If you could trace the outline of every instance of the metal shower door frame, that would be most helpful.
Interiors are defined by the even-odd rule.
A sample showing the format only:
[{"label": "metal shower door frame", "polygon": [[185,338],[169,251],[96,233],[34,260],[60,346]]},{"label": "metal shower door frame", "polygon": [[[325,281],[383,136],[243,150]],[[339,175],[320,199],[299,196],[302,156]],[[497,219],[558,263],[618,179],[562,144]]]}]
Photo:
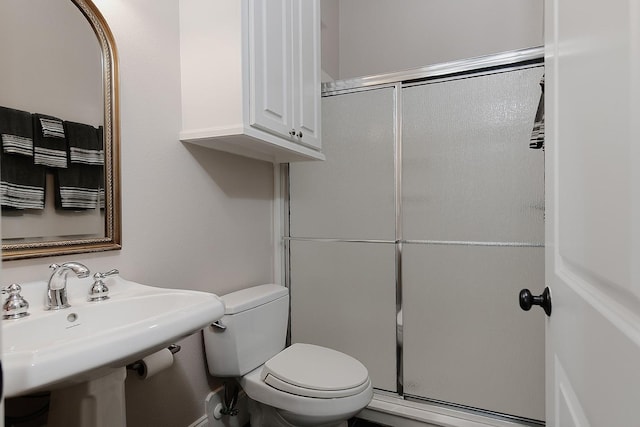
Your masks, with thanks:
[{"label": "metal shower door frame", "polygon": [[[285,285],[291,289],[291,241],[337,242],[352,243],[383,243],[395,245],[395,270],[396,320],[403,309],[402,254],[404,245],[453,245],[476,246],[521,247],[544,247],[544,243],[536,242],[489,242],[422,240],[404,240],[402,226],[402,145],[403,109],[402,94],[404,88],[427,83],[436,83],[506,72],[541,66],[544,61],[544,47],[536,47],[429,66],[409,70],[326,83],[322,83],[322,96],[327,97],[385,88],[393,88],[394,160],[395,194],[395,240],[354,239],[298,237],[292,237],[290,233],[290,180],[288,163],[280,165],[279,176],[282,210],[284,216],[281,239],[283,252],[282,275]],[[527,425],[541,425],[539,421],[489,411],[448,402],[444,402],[422,397],[405,395],[403,388],[403,339],[401,330],[396,321],[396,376],[397,396],[408,400],[423,401],[431,404],[442,405],[493,418],[520,422]],[[286,342],[291,342],[290,325]]]}]

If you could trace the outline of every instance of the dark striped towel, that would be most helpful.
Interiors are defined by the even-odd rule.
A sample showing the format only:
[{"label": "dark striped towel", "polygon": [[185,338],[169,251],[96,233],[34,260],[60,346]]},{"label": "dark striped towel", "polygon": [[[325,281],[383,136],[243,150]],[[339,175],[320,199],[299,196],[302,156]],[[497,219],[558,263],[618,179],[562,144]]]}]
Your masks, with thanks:
[{"label": "dark striped towel", "polygon": [[24,111],[3,107],[0,107],[0,137],[4,153],[13,154],[18,154],[26,156],[33,156],[33,129],[31,113]]},{"label": "dark striped towel", "polygon": [[55,190],[56,206],[59,209],[72,210],[82,210],[100,208],[104,208],[104,168],[99,166],[71,163],[67,169],[58,169],[56,172],[56,192]]},{"label": "dark striped towel", "polygon": [[97,129],[90,125],[79,123],[64,121],[64,127],[69,149],[69,159],[71,163],[93,165],[103,166],[104,162],[104,154],[102,140]]},{"label": "dark striped towel", "polygon": [[545,79],[544,74],[540,83],[541,89],[541,93],[539,102],[534,123],[534,125],[530,139],[529,147],[533,149],[539,149],[544,148],[545,133],[544,120],[544,91]]},{"label": "dark striped towel", "polygon": [[33,114],[34,143],[34,163],[40,165],[58,168],[66,168],[68,163],[67,158],[67,143],[62,120],[57,118],[40,114]]},{"label": "dark striped towel", "polygon": [[0,152],[0,202],[3,208],[22,209],[44,209],[45,195],[45,172],[43,167],[35,165],[31,157]]}]

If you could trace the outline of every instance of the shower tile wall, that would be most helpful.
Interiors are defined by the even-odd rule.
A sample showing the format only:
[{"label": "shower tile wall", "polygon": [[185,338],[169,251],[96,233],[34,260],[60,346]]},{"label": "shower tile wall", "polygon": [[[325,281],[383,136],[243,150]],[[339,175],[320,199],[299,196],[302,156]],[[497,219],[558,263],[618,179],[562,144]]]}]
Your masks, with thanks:
[{"label": "shower tile wall", "polygon": [[[415,84],[401,89],[402,159],[401,222],[403,235],[396,235],[395,172],[394,88],[376,89],[323,98],[323,140],[327,161],[290,164],[290,278],[292,305],[292,342],[309,342],[332,347],[359,358],[368,368],[376,388],[394,392],[402,382],[405,395],[458,404],[533,419],[544,419],[544,318],[542,312],[522,313],[516,300],[520,288],[542,289],[544,285],[544,176],[544,152],[527,148],[540,90],[538,83],[544,69],[537,67],[425,84]],[[403,320],[403,360],[396,361],[396,276],[401,272]],[[397,361],[405,373],[397,378]],[[397,263],[396,250],[401,248],[401,264]]]}]

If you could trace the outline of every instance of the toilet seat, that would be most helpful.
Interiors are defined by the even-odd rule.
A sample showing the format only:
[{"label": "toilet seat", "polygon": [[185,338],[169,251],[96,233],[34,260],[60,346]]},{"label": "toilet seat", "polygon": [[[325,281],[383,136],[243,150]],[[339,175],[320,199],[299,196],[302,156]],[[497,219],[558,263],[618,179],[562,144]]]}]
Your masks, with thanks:
[{"label": "toilet seat", "polygon": [[242,388],[250,398],[256,401],[279,409],[288,412],[302,414],[315,417],[329,417],[334,418],[337,414],[347,419],[369,404],[373,396],[373,390],[370,380],[366,381],[365,389],[361,393],[346,397],[333,399],[329,398],[319,398],[307,397],[279,390],[265,383],[262,373],[265,366],[261,366],[240,378],[239,382]]},{"label": "toilet seat", "polygon": [[309,344],[295,343],[270,359],[264,364],[260,378],[271,387],[284,392],[311,398],[341,398],[356,395],[366,390],[370,385],[367,369],[357,360],[345,354],[331,349]]}]

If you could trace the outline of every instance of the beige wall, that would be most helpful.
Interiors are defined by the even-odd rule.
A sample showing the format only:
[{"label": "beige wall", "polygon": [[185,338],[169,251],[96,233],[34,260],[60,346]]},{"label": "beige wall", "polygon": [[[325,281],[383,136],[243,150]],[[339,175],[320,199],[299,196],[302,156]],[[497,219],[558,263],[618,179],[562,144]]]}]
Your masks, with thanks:
[{"label": "beige wall", "polygon": [[[516,49],[539,46],[543,44],[543,2],[538,0],[339,0],[339,49],[323,50],[323,64],[333,64],[339,57],[339,75],[335,76],[328,69],[324,70],[336,80],[400,70]],[[332,8],[323,7],[323,13],[327,10],[332,13]],[[328,14],[322,18],[332,23]],[[322,27],[327,31],[335,31],[330,27]],[[321,0],[331,3],[337,0]]]},{"label": "beige wall", "polygon": [[[273,281],[272,205],[273,201],[273,168],[270,164],[180,143],[177,136],[181,126],[178,21],[178,0],[94,0],[108,21],[115,36],[120,57],[122,164],[123,250],[115,252],[3,262],[1,284],[47,279],[49,263],[76,260],[84,263],[93,271],[104,271],[116,267],[124,278],[155,286],[194,289],[222,294],[245,286]],[[129,427],[164,427],[187,426],[204,413],[204,399],[211,387],[218,384],[207,375],[200,335],[196,334],[178,343],[183,346],[173,367],[145,382],[131,377],[127,381],[127,419]]]},{"label": "beige wall", "polygon": [[321,0],[321,38],[322,58],[323,81],[334,80],[339,78],[339,27],[340,23],[339,16],[339,10],[340,0]]}]

